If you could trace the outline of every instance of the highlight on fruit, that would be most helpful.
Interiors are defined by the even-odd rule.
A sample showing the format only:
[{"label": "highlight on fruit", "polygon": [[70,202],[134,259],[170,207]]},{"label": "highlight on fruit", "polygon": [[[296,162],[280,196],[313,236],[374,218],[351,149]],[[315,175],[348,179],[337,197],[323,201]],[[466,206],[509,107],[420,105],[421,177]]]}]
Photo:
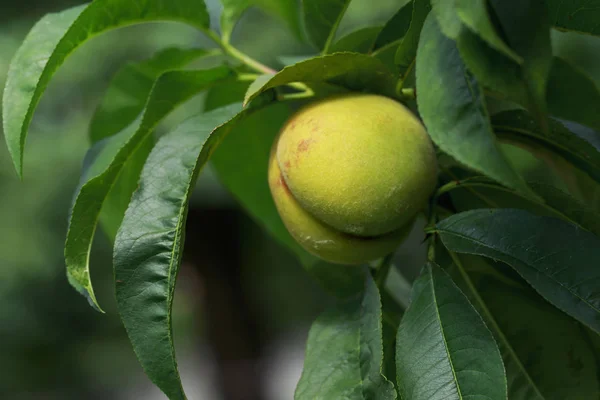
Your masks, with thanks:
[{"label": "highlight on fruit", "polygon": [[361,264],[384,256],[394,250],[410,231],[416,216],[425,207],[437,181],[437,166],[434,148],[423,126],[417,117],[403,105],[389,98],[377,95],[355,93],[326,98],[308,105],[298,111],[284,124],[272,147],[269,163],[269,186],[278,211],[287,229],[297,242],[309,252],[329,262],[344,264]]}]

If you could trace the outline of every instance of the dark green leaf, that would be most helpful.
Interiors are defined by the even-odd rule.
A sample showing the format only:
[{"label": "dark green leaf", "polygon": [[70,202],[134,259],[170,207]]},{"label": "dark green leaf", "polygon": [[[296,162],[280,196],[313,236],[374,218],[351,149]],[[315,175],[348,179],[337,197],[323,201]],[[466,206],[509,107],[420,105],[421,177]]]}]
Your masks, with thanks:
[{"label": "dark green leaf", "polygon": [[297,400],[310,399],[372,399],[385,400],[398,398],[393,384],[382,375],[383,355],[381,302],[378,289],[366,270],[362,270],[366,277],[363,292],[352,299],[336,305],[319,316],[313,324],[309,333],[303,372],[293,397]]},{"label": "dark green leaf", "polygon": [[486,175],[505,185],[535,197],[524,181],[513,169],[498,148],[484,103],[482,91],[473,77],[469,74],[461,60],[454,42],[442,34],[434,16],[430,15],[425,22],[417,55],[417,101],[420,114],[434,142],[444,151],[465,165]]},{"label": "dark green leaf", "polygon": [[27,131],[35,109],[50,80],[69,55],[90,38],[107,31],[132,24],[159,21],[173,21],[186,23],[201,30],[207,30],[209,26],[209,16],[203,1],[175,0],[164,2],[148,0],[127,1],[115,0],[96,0],[88,6],[79,6],[57,14],[49,14],[35,25],[12,60],[3,97],[4,130],[9,150],[17,171],[21,176],[23,152]]},{"label": "dark green leaf", "polygon": [[513,51],[501,38],[495,28],[488,13],[486,0],[456,0],[456,12],[462,22],[469,28],[479,36],[494,49],[502,53],[513,60],[518,63],[522,63],[522,58]]},{"label": "dark green leaf", "polygon": [[[590,231],[596,235],[600,235],[600,215],[570,195],[550,185],[537,182],[528,182],[528,184],[542,199],[536,200],[524,197],[514,191],[483,177],[476,177],[461,180],[457,190],[452,192],[453,203],[459,212],[475,208],[487,208],[491,206],[502,208],[518,208],[525,209],[539,215],[550,216],[563,219]],[[475,189],[476,193],[468,191]],[[478,201],[477,197],[483,201]]]},{"label": "dark green leaf", "polygon": [[590,78],[587,74],[558,57],[554,57],[547,90],[547,100],[550,113],[558,117],[583,124],[600,131],[600,90],[594,80]]},{"label": "dark green leaf", "polygon": [[309,37],[312,43],[325,54],[329,52],[329,48],[332,44],[340,22],[351,0],[302,0],[303,7],[304,23]]},{"label": "dark green leaf", "polygon": [[310,59],[284,68],[275,75],[263,75],[253,82],[246,94],[245,105],[256,97],[269,89],[295,82],[317,83],[326,83],[357,91],[365,90],[371,92],[387,95],[391,97],[395,95],[395,81],[389,70],[378,60],[367,55],[346,52],[323,56]]},{"label": "dark green leaf", "polygon": [[457,39],[457,46],[460,52],[461,57],[468,68],[475,76],[480,84],[489,89],[497,96],[524,106],[528,106],[528,98],[527,89],[523,80],[522,66],[513,61],[492,48],[477,35],[468,29],[462,29]]},{"label": "dark green leaf", "polygon": [[510,281],[497,272],[499,268],[510,268],[498,262],[492,266],[483,258],[475,256],[453,255],[456,264],[450,268],[455,281],[463,288],[490,328],[496,339],[505,364],[508,383],[509,399],[520,400],[567,399],[574,398],[589,399],[597,397],[598,381],[594,376],[596,371],[590,351],[579,325],[562,312],[546,302],[529,288]]},{"label": "dark green leaf", "polygon": [[242,102],[245,94],[250,84],[249,82],[234,79],[224,82],[222,82],[217,86],[211,88],[207,91],[204,103],[204,107],[205,111],[210,111],[234,103]]},{"label": "dark green leaf", "polygon": [[396,52],[395,61],[398,67],[400,73],[403,80],[406,79],[407,74],[413,67],[416,60],[417,53],[417,49],[419,45],[419,40],[424,23],[431,8],[429,0],[413,0],[412,15],[410,25],[405,35],[404,35]]},{"label": "dark green leaf", "polygon": [[[525,367],[544,398],[569,399],[592,399],[598,396],[598,381],[596,377],[596,369],[590,347],[585,341],[582,330],[570,318],[536,296],[529,294],[525,291],[490,282],[479,287],[484,300],[506,338],[511,345],[519,360]],[[509,379],[509,398],[535,399],[528,385],[524,384],[522,375],[517,373],[513,374],[510,358],[507,354],[505,362]]]},{"label": "dark green leaf", "polygon": [[600,21],[600,8],[597,0],[572,0],[568,1],[560,0],[546,0],[551,24],[555,27],[561,30],[575,31],[600,36],[600,26],[597,21]]},{"label": "dark green leaf", "polygon": [[191,49],[187,50],[172,48],[160,52],[150,59],[141,62],[129,63],[122,67],[113,77],[101,102],[93,115],[90,125],[90,136],[92,143],[113,135],[121,131],[131,124],[140,114],[143,110],[149,94],[156,79],[165,72],[183,67],[187,64],[200,57],[209,54],[206,50],[198,49]]},{"label": "dark green leaf", "polygon": [[401,398],[414,400],[459,399],[468,398],[507,399],[507,384],[501,355],[492,335],[477,312],[465,296],[446,273],[433,263],[427,263],[420,277],[414,283],[411,303],[404,316],[398,329],[396,358],[397,380]]},{"label": "dark green leaf", "polygon": [[343,37],[334,43],[329,49],[329,53],[345,52],[368,53],[373,46],[376,38],[382,28],[380,27],[368,27],[353,32]]},{"label": "dark green leaf", "polygon": [[119,175],[130,160],[140,156],[137,152],[159,122],[177,106],[218,81],[230,77],[230,70],[224,66],[209,70],[187,71],[171,71],[164,74],[157,80],[151,93],[140,125],[135,124],[118,134],[97,143],[90,151],[85,175],[82,177],[72,209],[65,247],[65,257],[69,280],[74,287],[88,298],[93,305],[99,308],[93,292],[89,269],[89,256],[93,239],[101,210]]},{"label": "dark green leaf", "polygon": [[431,0],[432,11],[436,18],[442,32],[448,37],[455,40],[460,36],[464,26],[457,12],[456,0]]},{"label": "dark green leaf", "polygon": [[537,123],[533,120],[529,114],[521,110],[512,110],[499,113],[492,117],[492,125],[500,139],[528,143],[533,148],[544,147],[559,155],[587,173],[600,183],[600,153],[592,144],[573,133],[558,121],[549,120],[548,130],[545,134]]},{"label": "dark green leaf", "polygon": [[535,0],[490,0],[491,7],[497,18],[497,22],[506,39],[509,46],[523,59],[522,70],[522,78],[528,94],[528,101],[526,105],[536,117],[545,131],[546,127],[546,89],[552,63],[552,51],[547,7],[545,1]]},{"label": "dark green leaf", "polygon": [[385,46],[395,45],[399,45],[402,39],[406,34],[410,26],[413,10],[413,1],[410,0],[400,8],[388,22],[384,26],[378,35],[373,48],[375,50],[379,49]]},{"label": "dark green leaf", "polygon": [[188,202],[198,173],[208,160],[215,148],[231,128],[237,118],[232,120],[241,109],[239,103],[190,118],[171,133],[161,138],[151,153],[142,172],[139,189],[135,192],[127,211],[115,242],[114,259],[117,302],[119,311],[136,354],[148,376],[171,400],[184,400],[185,396],[178,373],[173,341],[171,315],[175,285],[182,255],[184,227],[188,209]]},{"label": "dark green leaf", "polygon": [[154,137],[150,134],[140,145],[123,167],[121,172],[114,183],[112,188],[104,201],[99,218],[100,225],[103,231],[107,236],[111,243],[114,243],[115,238],[133,193],[136,190],[141,172],[144,164],[155,143]]},{"label": "dark green leaf", "polygon": [[[339,297],[346,297],[360,291],[362,287],[361,273],[359,269],[345,266],[331,264],[318,260],[304,250],[300,246],[290,235],[284,225],[275,207],[266,179],[269,154],[273,141],[284,121],[291,115],[291,111],[287,105],[279,103],[259,110],[238,123],[215,152],[211,160],[221,181],[248,212],[269,234],[294,253],[300,260],[307,272],[314,278],[329,292]],[[240,168],[242,161],[246,168]]]},{"label": "dark green leaf", "polygon": [[505,262],[514,268],[526,281],[552,304],[589,326],[596,331],[600,331],[600,297],[597,286],[600,281],[600,240],[593,234],[561,220],[548,217],[534,216],[526,211],[513,209],[479,209],[454,215],[438,223],[437,230],[444,244],[449,250],[460,253],[476,254]]},{"label": "dark green leaf", "polygon": [[296,35],[301,36],[301,32],[298,5],[296,0],[220,0],[223,5],[223,9],[220,20],[221,35],[224,42],[229,42],[231,34],[238,20],[249,7],[256,6],[266,12],[282,19]]}]

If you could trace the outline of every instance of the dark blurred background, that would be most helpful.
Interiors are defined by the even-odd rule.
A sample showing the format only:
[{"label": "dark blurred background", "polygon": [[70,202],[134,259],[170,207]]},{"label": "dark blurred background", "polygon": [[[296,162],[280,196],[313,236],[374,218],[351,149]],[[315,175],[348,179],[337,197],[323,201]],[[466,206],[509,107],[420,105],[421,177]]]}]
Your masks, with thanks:
[{"label": "dark blurred background", "polygon": [[[63,258],[63,248],[69,208],[87,146],[88,123],[112,75],[126,61],[145,59],[161,48],[211,45],[199,32],[182,25],[166,23],[123,28],[91,40],[71,56],[52,81],[37,110],[29,134],[22,182],[17,178],[4,143],[0,147],[0,398],[13,400],[126,399],[166,399],[149,381],[137,362],[115,309],[110,244],[100,231],[90,260],[94,284],[106,314],[97,313],[67,283]],[[201,175],[189,214],[186,250],[176,292],[174,311],[174,333],[183,382],[190,399],[226,400],[291,399],[301,372],[306,337],[311,321],[332,301],[308,277],[294,258],[265,234],[259,226],[243,213],[228,193],[219,184],[209,166]],[[253,8],[246,13],[233,35],[233,44],[264,62],[280,68],[279,56],[311,55],[315,51],[295,37],[282,22]],[[0,84],[3,88],[10,59],[33,24],[45,14],[84,2],[76,0],[0,0]],[[353,2],[339,33],[386,20],[398,6],[393,0],[380,1],[380,8],[362,0]],[[200,106],[202,95],[179,110],[159,128],[163,132]],[[216,25],[220,6],[218,0],[208,1]],[[410,245],[404,256],[412,257]]]}]

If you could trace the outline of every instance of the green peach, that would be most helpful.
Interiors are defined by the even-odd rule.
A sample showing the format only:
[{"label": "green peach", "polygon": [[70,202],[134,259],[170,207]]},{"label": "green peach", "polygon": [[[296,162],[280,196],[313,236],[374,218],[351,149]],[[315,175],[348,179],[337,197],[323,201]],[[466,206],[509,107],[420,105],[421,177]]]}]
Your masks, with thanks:
[{"label": "green peach", "polygon": [[273,146],[269,167],[269,182],[272,194],[283,221],[294,238],[309,251],[329,261],[347,264],[360,263],[380,257],[393,250],[405,236],[418,212],[424,207],[436,183],[437,167],[434,149],[422,124],[408,109],[396,101],[382,96],[363,94],[351,94],[332,97],[310,104],[293,115],[283,126]]}]

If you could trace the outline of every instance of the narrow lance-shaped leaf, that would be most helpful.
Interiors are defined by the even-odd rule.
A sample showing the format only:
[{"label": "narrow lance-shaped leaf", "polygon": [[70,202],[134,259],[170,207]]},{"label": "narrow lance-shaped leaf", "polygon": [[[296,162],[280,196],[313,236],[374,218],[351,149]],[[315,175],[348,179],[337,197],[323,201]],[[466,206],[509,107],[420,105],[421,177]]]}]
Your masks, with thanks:
[{"label": "narrow lance-shaped leaf", "polygon": [[175,284],[180,265],[184,240],[183,236],[189,200],[198,173],[208,160],[211,154],[235,121],[234,117],[242,109],[238,103],[224,108],[190,118],[171,133],[160,139],[150,155],[142,172],[139,189],[135,192],[116,239],[114,257],[117,303],[119,311],[136,354],[148,376],[171,400],[184,400],[185,396],[178,373],[173,341],[171,315]]},{"label": "narrow lance-shaped leaf", "polygon": [[247,91],[244,103],[248,103],[261,93],[273,88],[295,82],[318,83],[327,83],[358,91],[365,90],[394,97],[395,93],[394,88],[395,83],[392,74],[382,62],[372,57],[357,53],[344,52],[335,54],[312,58],[284,68],[275,75],[263,75],[253,82]]},{"label": "narrow lance-shaped leaf", "polygon": [[596,130],[600,130],[600,89],[595,81],[584,72],[561,58],[554,57],[547,90],[547,102],[550,113],[558,117],[583,124]]},{"label": "narrow lance-shaped leaf", "polygon": [[507,396],[507,383],[501,355],[492,335],[477,312],[465,296],[446,273],[434,263],[427,263],[420,277],[414,282],[411,304],[402,319],[397,333],[396,356],[397,381],[401,399],[426,400],[475,398],[505,400]]},{"label": "narrow lance-shaped leaf", "polygon": [[330,45],[329,53],[344,52],[368,53],[372,48],[376,39],[382,28],[379,25],[374,27],[368,27],[354,31],[336,41],[331,47]]},{"label": "narrow lance-shaped leaf", "polygon": [[546,133],[543,132],[541,127],[535,122],[529,114],[522,110],[509,110],[492,116],[492,123],[497,135],[501,139],[528,143],[535,146],[541,146],[549,149],[562,157],[590,175],[594,179],[600,183],[600,151],[591,143],[572,132],[559,122],[551,119]]},{"label": "narrow lance-shaped leaf", "polygon": [[572,31],[600,36],[600,26],[597,22],[600,21],[600,8],[597,1],[581,0],[573,0],[569,1],[559,0],[546,0],[551,24],[559,30]]},{"label": "narrow lance-shaped leaf", "polygon": [[293,397],[297,400],[311,399],[369,399],[390,400],[398,398],[392,383],[382,375],[383,361],[382,317],[380,294],[376,285],[364,268],[365,284],[363,292],[350,300],[337,304],[319,316],[313,324],[309,333],[303,372]]},{"label": "narrow lance-shaped leaf", "polygon": [[479,209],[454,215],[438,223],[436,229],[443,243],[449,250],[460,253],[475,254],[503,261],[512,267],[539,293],[558,308],[600,333],[600,296],[597,289],[600,281],[600,239],[591,233],[559,219],[535,216],[526,211],[514,209]]},{"label": "narrow lance-shaped leaf", "polygon": [[426,19],[431,9],[430,0],[413,0],[412,15],[410,25],[405,35],[404,35],[396,52],[395,60],[403,80],[406,79],[407,74],[416,61],[417,51],[419,44],[421,33]]},{"label": "narrow lance-shaped leaf", "polygon": [[[483,199],[493,199],[494,206],[500,208],[518,208],[525,209],[539,215],[551,216],[556,218],[560,218],[588,230],[596,235],[600,234],[600,214],[596,212],[567,193],[548,184],[536,182],[528,182],[528,185],[542,198],[538,200],[525,197],[511,189],[504,187],[485,177],[471,177],[464,179],[460,179],[460,184],[451,193],[453,204],[458,211],[465,211],[475,208],[487,208],[491,206]],[[474,188],[478,191],[476,196],[467,191]]]},{"label": "narrow lance-shaped leaf", "polygon": [[543,129],[546,130],[546,89],[552,63],[552,50],[547,7],[544,1],[534,0],[490,0],[491,8],[497,17],[497,21],[505,37],[508,44],[523,60],[521,67],[522,79],[527,91],[528,96],[526,105],[536,117]]},{"label": "narrow lance-shaped leaf", "polygon": [[[256,111],[236,124],[214,153],[211,160],[219,179],[247,211],[270,235],[296,255],[308,273],[328,292],[342,298],[358,293],[362,288],[362,273],[359,269],[320,261],[305,251],[290,235],[284,225],[275,207],[266,179],[269,154],[274,139],[285,120],[290,116],[292,111],[287,104],[277,103]],[[207,103],[212,107],[216,103],[224,103],[224,100],[218,102],[215,94],[207,96]],[[248,167],[240,168],[240,160]],[[230,87],[229,94],[235,90]],[[210,93],[217,91],[214,87]]]},{"label": "narrow lance-shaped leaf", "polygon": [[399,45],[409,29],[411,23],[413,10],[413,1],[410,0],[399,9],[390,20],[389,19],[379,33],[372,50],[377,50],[388,46]]},{"label": "narrow lance-shaped leaf", "polygon": [[496,268],[505,266],[501,263],[491,264],[482,257],[452,254],[454,264],[448,268],[456,283],[462,288],[478,310],[495,337],[503,357],[506,370],[508,386],[508,398],[512,400],[532,400],[580,398],[582,399],[595,398],[598,393],[599,380],[595,379],[596,371],[590,347],[587,343],[580,325],[525,286],[512,280],[505,281],[507,276],[496,272]]},{"label": "narrow lance-shaped leaf", "polygon": [[444,151],[460,162],[507,186],[514,188],[529,196],[537,197],[527,186],[523,179],[517,174],[498,148],[484,102],[482,91],[475,79],[471,76],[462,62],[455,43],[443,35],[434,16],[430,13],[424,25],[417,55],[416,81],[418,94],[417,101],[421,116],[433,141]]},{"label": "narrow lance-shaped leaf", "polygon": [[228,78],[231,72],[228,68],[219,67],[211,70],[187,71],[170,71],[161,76],[155,84],[149,99],[142,119],[139,125],[133,125],[120,133],[96,144],[90,151],[88,166],[80,184],[72,209],[65,247],[65,257],[69,281],[78,291],[88,298],[91,304],[99,309],[92,287],[89,268],[89,256],[100,213],[106,199],[128,160],[137,157],[136,153],[157,124],[172,111],[175,107],[218,81]]},{"label": "narrow lance-shaped leaf", "polygon": [[302,0],[304,21],[311,42],[325,54],[327,53],[332,43],[338,28],[340,22],[351,0]]},{"label": "narrow lance-shaped leaf", "polygon": [[91,38],[106,31],[138,23],[161,21],[183,22],[202,30],[209,29],[209,17],[203,1],[175,0],[158,2],[150,0],[124,1],[118,0],[96,0],[88,6],[79,6],[57,14],[49,14],[35,25],[12,60],[3,97],[3,113],[4,131],[8,147],[17,171],[21,176],[24,144],[31,119],[35,109],[44,91],[54,74],[63,63],[78,47]]},{"label": "narrow lance-shaped leaf", "polygon": [[302,37],[298,5],[296,0],[220,0],[223,5],[223,9],[220,18],[221,38],[224,42],[229,42],[232,33],[239,19],[247,9],[253,6],[258,7],[267,13],[279,18],[285,22],[296,36]]},{"label": "narrow lance-shaped leaf", "polygon": [[455,5],[457,14],[461,21],[484,40],[492,47],[518,63],[522,63],[522,58],[511,49],[502,39],[497,32],[492,22],[487,9],[487,0],[457,0]]},{"label": "narrow lance-shaped leaf", "polygon": [[121,131],[131,124],[143,111],[154,83],[159,76],[168,71],[181,68],[198,58],[212,53],[202,49],[186,49],[170,48],[155,54],[152,58],[139,62],[131,62],[122,67],[113,77],[100,104],[95,111],[90,124],[90,136],[92,143],[113,135]]}]

